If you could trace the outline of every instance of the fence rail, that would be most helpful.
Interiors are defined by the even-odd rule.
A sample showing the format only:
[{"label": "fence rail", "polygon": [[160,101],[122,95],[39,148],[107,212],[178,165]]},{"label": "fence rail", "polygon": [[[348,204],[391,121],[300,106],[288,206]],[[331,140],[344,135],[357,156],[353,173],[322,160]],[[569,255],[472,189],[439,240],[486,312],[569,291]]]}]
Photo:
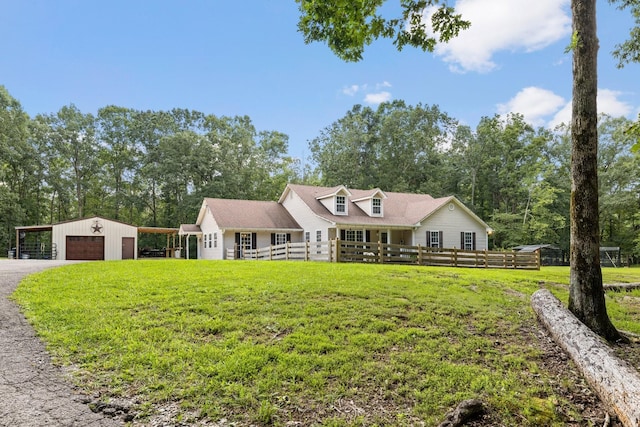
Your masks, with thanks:
[{"label": "fence rail", "polygon": [[[55,260],[57,257],[57,247],[55,243],[42,242],[40,243],[24,243],[19,246],[19,256],[23,259],[48,259]],[[15,247],[12,250],[8,251],[8,257],[13,259],[16,255]]]},{"label": "fence rail", "polygon": [[295,260],[312,261],[407,264],[430,266],[445,266],[479,268],[524,269],[540,270],[540,251],[532,252],[502,251],[482,251],[464,250],[452,248],[437,248],[391,244],[376,242],[354,242],[337,240],[321,242],[288,243],[250,250],[239,251],[235,248],[227,250],[227,259],[236,258],[235,254],[241,253],[240,259],[263,260]]}]

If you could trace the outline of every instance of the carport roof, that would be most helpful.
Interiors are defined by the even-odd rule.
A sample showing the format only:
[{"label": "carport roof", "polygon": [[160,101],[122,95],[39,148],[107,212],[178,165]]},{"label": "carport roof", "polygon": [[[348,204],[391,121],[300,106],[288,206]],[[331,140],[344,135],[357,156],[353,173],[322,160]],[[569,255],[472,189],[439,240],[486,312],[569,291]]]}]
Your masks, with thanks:
[{"label": "carport roof", "polygon": [[52,231],[53,226],[51,225],[35,225],[33,226],[17,226],[14,228],[18,231],[38,232],[39,231]]},{"label": "carport roof", "polygon": [[140,233],[161,234],[177,234],[179,230],[177,228],[155,227],[138,227],[138,232]]}]

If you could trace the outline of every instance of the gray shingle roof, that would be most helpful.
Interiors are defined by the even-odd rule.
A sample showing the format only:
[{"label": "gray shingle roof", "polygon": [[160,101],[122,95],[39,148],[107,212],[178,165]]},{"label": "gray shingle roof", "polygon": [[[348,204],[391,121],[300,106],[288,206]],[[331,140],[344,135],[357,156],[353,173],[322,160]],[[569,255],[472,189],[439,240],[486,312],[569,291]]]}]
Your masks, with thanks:
[{"label": "gray shingle roof", "polygon": [[239,200],[229,199],[205,198],[206,203],[212,213],[215,220],[220,228],[229,229],[274,229],[302,230],[299,225],[282,205],[276,202],[270,201]]},{"label": "gray shingle roof", "polygon": [[412,226],[418,223],[454,198],[453,196],[435,199],[431,196],[426,194],[412,194],[408,193],[384,192],[386,198],[383,202],[383,217],[370,217],[350,200],[357,200],[372,196],[372,190],[347,189],[352,194],[349,198],[348,215],[332,215],[317,198],[335,192],[336,187],[319,187],[294,184],[289,184],[289,189],[295,192],[316,215],[338,224],[362,224],[396,226]]}]

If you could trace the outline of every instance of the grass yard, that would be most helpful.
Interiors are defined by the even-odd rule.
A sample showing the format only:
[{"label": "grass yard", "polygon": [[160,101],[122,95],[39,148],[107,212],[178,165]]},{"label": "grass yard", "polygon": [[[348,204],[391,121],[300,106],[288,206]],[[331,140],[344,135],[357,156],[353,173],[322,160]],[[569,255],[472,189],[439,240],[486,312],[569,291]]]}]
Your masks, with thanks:
[{"label": "grass yard", "polygon": [[[529,297],[542,283],[567,302],[568,268],[544,268],[540,271],[485,270],[378,265],[281,262],[142,260],[76,264],[32,275],[22,282],[14,296],[58,363],[72,366],[76,382],[88,393],[99,393],[105,398],[131,398],[143,403],[136,408],[143,422],[159,406],[171,404],[180,408],[175,422],[217,421],[223,419],[242,425],[315,425],[320,426],[437,425],[449,410],[465,399],[479,397],[488,404],[491,418],[504,425],[586,425],[579,405],[566,397],[578,385],[569,372],[559,376],[543,368],[544,354]],[[615,325],[624,330],[640,334],[640,291],[608,295],[608,308]],[[605,282],[640,282],[640,269],[604,269]]]}]

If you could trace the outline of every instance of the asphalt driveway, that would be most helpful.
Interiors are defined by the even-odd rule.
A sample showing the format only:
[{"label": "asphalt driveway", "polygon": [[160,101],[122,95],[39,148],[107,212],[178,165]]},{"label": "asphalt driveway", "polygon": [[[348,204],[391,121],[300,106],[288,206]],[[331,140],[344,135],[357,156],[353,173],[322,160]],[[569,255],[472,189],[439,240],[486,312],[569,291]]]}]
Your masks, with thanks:
[{"label": "asphalt driveway", "polygon": [[0,425],[9,427],[72,426],[111,427],[124,425],[122,421],[107,416],[102,412],[93,413],[88,404],[92,399],[83,395],[66,380],[62,371],[52,365],[44,346],[22,314],[16,304],[8,298],[22,278],[31,273],[70,263],[65,261],[12,260],[0,259]]}]

